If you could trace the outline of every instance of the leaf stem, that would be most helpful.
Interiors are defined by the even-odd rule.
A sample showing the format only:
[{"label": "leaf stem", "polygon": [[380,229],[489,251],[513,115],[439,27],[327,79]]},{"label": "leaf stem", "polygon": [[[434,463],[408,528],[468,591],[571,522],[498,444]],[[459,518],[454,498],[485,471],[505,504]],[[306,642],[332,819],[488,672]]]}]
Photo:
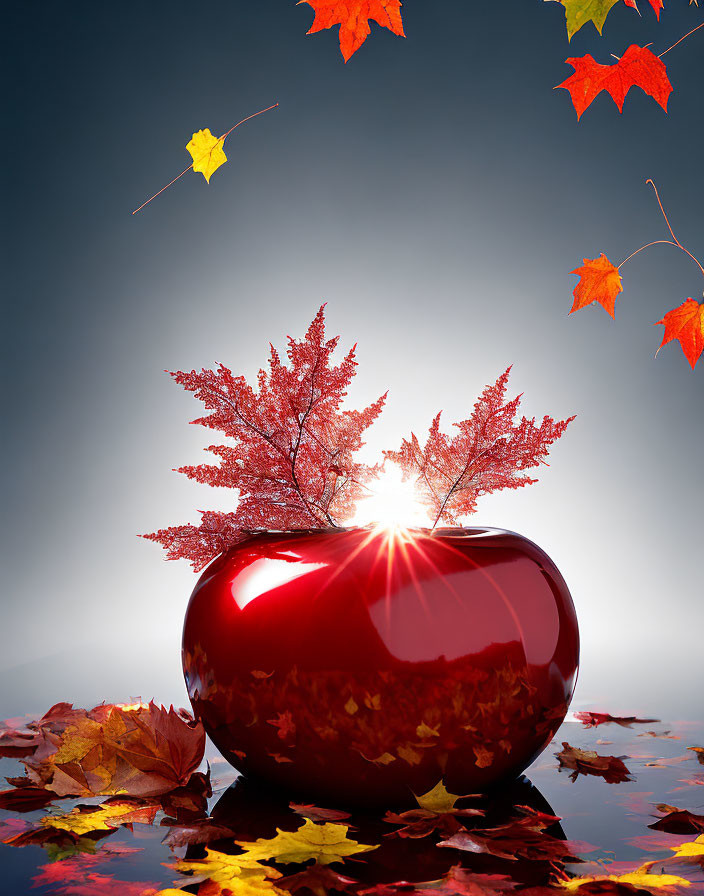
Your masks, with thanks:
[{"label": "leaf stem", "polygon": [[668,244],[679,248],[693,260],[699,268],[703,276],[704,274],[704,268],[697,258],[686,248],[682,244],[676,237],[664,208],[657,188],[653,180],[649,178],[646,183],[652,186],[660,209],[673,240],[657,240],[649,243],[641,247],[633,252],[618,265],[618,270],[628,261],[640,252],[656,244]]},{"label": "leaf stem", "polygon": [[680,43],[696,31],[703,27],[704,27],[704,22],[702,22],[682,37],[674,44],[670,47],[657,56],[660,58],[673,49]]},{"label": "leaf stem", "polygon": [[[130,214],[134,215],[140,211],[148,204],[162,193],[193,168],[194,164],[202,159],[195,160],[171,181],[137,208]],[[268,107],[250,115],[240,121],[218,138],[218,142],[222,141],[224,146],[224,142],[231,132],[241,125],[255,117],[273,109],[277,107],[278,102]],[[200,158],[205,158],[205,154]]]}]

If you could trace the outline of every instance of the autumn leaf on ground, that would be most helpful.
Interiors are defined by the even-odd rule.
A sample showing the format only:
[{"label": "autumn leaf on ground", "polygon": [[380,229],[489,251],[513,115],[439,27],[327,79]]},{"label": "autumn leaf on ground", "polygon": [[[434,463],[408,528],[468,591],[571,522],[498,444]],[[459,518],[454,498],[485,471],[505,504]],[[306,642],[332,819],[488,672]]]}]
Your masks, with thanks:
[{"label": "autumn leaf on ground", "polygon": [[686,748],[695,753],[696,758],[700,764],[704,765],[704,748],[697,746],[693,746]]},{"label": "autumn leaf on ground", "polygon": [[704,349],[704,303],[700,303],[689,297],[683,304],[665,314],[662,320],[658,321],[656,325],[665,325],[665,330],[662,342],[658,350],[671,341],[677,339],[680,343],[684,354],[693,369],[697,363]]},{"label": "autumn leaf on ground", "polygon": [[[230,893],[240,896],[256,896],[262,892],[271,896],[279,896],[282,892],[271,882],[281,877],[281,873],[275,869],[264,865],[243,854],[231,855],[206,848],[205,858],[199,861],[181,860],[171,867],[180,873],[194,876],[188,882],[206,881],[213,885],[205,890],[216,896],[221,893],[225,894]],[[203,893],[205,889],[201,887],[198,892]],[[165,893],[170,891],[161,891],[161,896]]]},{"label": "autumn leaf on ground", "polygon": [[[500,894],[517,892],[515,882],[505,875],[497,874],[486,874],[474,873],[458,864],[451,867],[439,882],[431,882],[423,884],[418,884],[413,887],[412,896],[496,896]],[[548,893],[541,894],[537,892],[536,896],[548,896]]]},{"label": "autumn leaf on ground", "polygon": [[573,292],[574,299],[570,314],[591,304],[597,302],[614,318],[615,314],[615,302],[617,297],[623,290],[619,269],[613,265],[602,252],[599,258],[593,259],[584,258],[584,265],[570,272],[581,277]]},{"label": "autumn leaf on ground", "polygon": [[46,790],[42,787],[23,786],[0,791],[0,809],[11,812],[31,812],[45,807],[58,797],[57,795]]},{"label": "autumn leaf on ground", "polygon": [[325,339],[324,306],[320,308],[302,341],[289,338],[288,367],[272,346],[268,371],[260,371],[257,391],[222,364],[217,369],[172,373],[173,379],[203,402],[209,413],[193,422],[218,431],[235,444],[211,446],[208,450],[220,460],[217,465],[184,466],[178,471],[199,482],[240,492],[235,513],[204,512],[200,526],[186,525],[162,529],[144,537],[164,545],[169,559],[188,558],[197,572],[218,554],[242,539],[247,529],[297,529],[340,524],[353,514],[356,501],[365,493],[364,484],[376,475],[376,468],[355,461],[355,454],[363,444],[362,435],[384,408],[385,395],[362,411],[340,409],[356,367],[354,347],[337,366],[330,363],[339,338]]},{"label": "autumn leaf on ground", "polygon": [[278,828],[276,836],[268,839],[260,838],[254,842],[236,841],[245,852],[248,858],[254,860],[273,860],[280,863],[303,863],[312,859],[322,865],[343,861],[348,856],[377,849],[377,845],[365,845],[347,837],[347,833],[349,829],[348,825],[331,823],[317,824],[307,818],[301,827],[294,832],[284,831]]},{"label": "autumn leaf on ground", "polygon": [[670,847],[675,854],[675,858],[700,863],[704,862],[704,834],[700,834],[695,840],[682,843],[675,847]]},{"label": "autumn leaf on ground", "polygon": [[618,783],[631,780],[630,773],[621,758],[613,756],[602,756],[594,751],[584,750],[570,746],[567,742],[563,742],[563,750],[555,754],[559,761],[561,768],[572,769],[571,779],[575,781],[580,774],[587,775],[602,776],[607,783]]},{"label": "autumn leaf on ground", "polygon": [[330,822],[341,821],[350,817],[350,813],[342,810],[322,808],[309,804],[302,804],[291,802],[289,805],[292,811],[301,816],[315,822]]},{"label": "autumn leaf on ground", "polygon": [[537,427],[534,419],[521,418],[517,423],[514,419],[520,405],[521,395],[507,402],[505,394],[511,367],[497,379],[496,384],[487,386],[475,404],[472,416],[455,425],[459,431],[453,438],[440,432],[440,413],[433,419],[425,446],[421,446],[415,434],[403,440],[399,451],[384,451],[386,458],[399,465],[405,479],[414,478],[435,522],[443,521],[450,525],[456,524],[460,517],[474,513],[478,497],[506,488],[515,489],[538,481],[520,473],[544,463],[551,444],[561,436],[574,417],[557,422],[547,415]]},{"label": "autumn leaf on ground", "polygon": [[300,891],[312,893],[316,896],[324,896],[329,893],[334,892],[348,893],[353,894],[357,892],[358,883],[354,880],[338,873],[327,865],[321,865],[316,862],[298,873],[277,879],[277,887],[294,894]]},{"label": "autumn leaf on ground", "polygon": [[452,848],[472,853],[491,856],[512,861],[530,861],[550,863],[578,863],[582,861],[575,853],[574,847],[570,842],[527,827],[519,824],[501,826],[501,828],[481,830],[461,830],[449,838],[436,844],[440,847]]},{"label": "autumn leaf on ground", "polygon": [[313,8],[316,16],[307,34],[312,34],[339,25],[339,37],[340,47],[345,63],[359,49],[371,32],[369,22],[373,21],[397,35],[405,38],[401,14],[401,0],[298,0],[298,5],[305,3]]},{"label": "autumn leaf on ground", "polygon": [[634,724],[649,724],[658,723],[660,719],[640,719],[636,717],[621,717],[613,716],[607,713],[603,713],[588,711],[574,712],[574,717],[581,722],[585,728],[590,728],[609,723],[617,724],[622,727],[629,728]]},{"label": "autumn leaf on ground", "polygon": [[565,61],[575,69],[575,73],[556,87],[566,89],[570,94],[578,119],[601,91],[607,90],[622,113],[626,95],[631,87],[639,87],[647,94],[656,100],[667,113],[667,102],[672,89],[664,63],[651,50],[632,44],[620,59],[610,65],[604,65],[596,62],[590,54],[580,57],[571,57]]},{"label": "autumn leaf on ground", "polygon": [[170,828],[162,842],[172,850],[183,847],[188,847],[196,845],[205,845],[215,841],[228,839],[232,840],[236,833],[229,827],[216,821],[210,816],[193,819],[187,822],[173,822],[169,820],[162,820],[161,824]]},{"label": "autumn leaf on ground", "polygon": [[561,886],[569,892],[579,893],[586,893],[589,889],[592,893],[609,892],[605,887],[603,891],[598,890],[594,885],[601,883],[608,885],[609,883],[626,885],[648,893],[659,890],[668,890],[674,887],[690,887],[690,881],[676,875],[661,873],[649,873],[649,869],[652,863],[649,863],[634,871],[616,875],[603,875],[576,877],[560,881]]},{"label": "autumn leaf on ground", "polygon": [[478,817],[486,814],[483,810],[475,808],[457,808],[456,803],[461,799],[470,798],[478,798],[479,795],[471,795],[461,796],[449,793],[441,780],[432,790],[422,796],[415,796],[419,807],[401,813],[387,812],[383,820],[388,823],[402,825],[399,829],[385,836],[397,836],[407,838],[421,838],[435,832],[447,838],[463,828],[459,817]]},{"label": "autumn leaf on ground", "polygon": [[704,815],[695,814],[688,811],[664,804],[659,804],[657,807],[659,811],[667,813],[649,825],[647,826],[652,829],[666,832],[672,834],[704,833]]},{"label": "autumn leaf on ground", "polygon": [[137,823],[151,825],[159,809],[157,804],[148,805],[140,801],[119,798],[96,806],[76,806],[66,815],[48,815],[41,819],[40,824],[45,827],[49,827],[70,832],[80,836],[96,831],[106,831],[113,830],[121,826]]},{"label": "autumn leaf on ground", "polygon": [[104,703],[89,711],[73,709],[59,720],[54,717],[46,724],[46,716],[36,724],[42,736],[32,755],[22,759],[32,784],[52,791],[59,796],[88,796],[102,794],[122,794],[130,796],[148,797],[163,794],[186,784],[202,759],[205,743],[205,735],[201,724],[171,708],[167,710],[152,703],[125,707]]}]

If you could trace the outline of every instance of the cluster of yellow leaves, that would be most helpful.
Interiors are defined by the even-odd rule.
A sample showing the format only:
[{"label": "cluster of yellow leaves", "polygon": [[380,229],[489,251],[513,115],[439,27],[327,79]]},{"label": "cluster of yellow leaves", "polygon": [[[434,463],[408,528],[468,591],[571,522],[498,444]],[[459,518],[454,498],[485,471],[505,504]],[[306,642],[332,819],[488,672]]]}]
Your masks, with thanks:
[{"label": "cluster of yellow leaves", "polygon": [[[349,856],[373,850],[378,846],[359,843],[347,836],[349,827],[343,824],[314,822],[307,818],[297,831],[285,831],[277,828],[277,834],[271,838],[260,838],[255,841],[235,841],[243,850],[235,856],[206,848],[206,858],[200,861],[179,860],[174,867],[180,873],[193,875],[187,882],[208,881],[207,890],[199,889],[200,896],[218,896],[222,893],[230,893],[239,896],[257,896],[262,893],[271,896],[284,896],[284,892],[272,883],[283,875],[276,869],[261,863],[267,860],[282,864],[314,862],[320,866],[343,861]],[[159,896],[183,896],[183,890],[169,889],[160,891]]]}]

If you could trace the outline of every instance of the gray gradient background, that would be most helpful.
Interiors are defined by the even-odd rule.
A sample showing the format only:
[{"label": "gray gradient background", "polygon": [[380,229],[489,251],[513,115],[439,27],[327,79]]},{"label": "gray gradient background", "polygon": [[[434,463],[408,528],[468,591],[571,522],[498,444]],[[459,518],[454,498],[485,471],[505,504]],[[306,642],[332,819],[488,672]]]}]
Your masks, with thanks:
[{"label": "gray gradient background", "polygon": [[[134,534],[196,518],[195,508],[226,508],[228,495],[186,481],[170,469],[199,459],[208,435],[186,425],[199,409],[162,371],[225,363],[254,377],[271,340],[282,347],[286,333],[301,335],[321,302],[327,300],[330,332],[359,343],[360,368],[350,399],[360,405],[389,387],[388,410],[369,435],[370,455],[412,428],[422,434],[436,409],[444,408],[448,422],[467,414],[478,391],[510,362],[528,414],[578,415],[536,487],[483,499],[475,522],[520,530],[550,552],[571,587],[581,624],[584,653],[576,704],[673,717],[702,715],[702,364],[693,374],[675,343],[653,358],[662,331],[652,323],[704,285],[694,264],[674,248],[659,246],[627,265],[615,323],[599,307],[568,317],[576,265],[604,250],[614,261],[667,232],[645,178],[657,180],[677,234],[695,253],[704,254],[701,170],[704,31],[666,57],[674,91],[668,115],[637,89],[628,96],[623,117],[603,94],[578,124],[567,93],[550,89],[572,72],[562,60],[591,51],[601,62],[635,42],[663,50],[702,19],[703,10],[670,0],[658,24],[645,0],[641,18],[621,4],[610,13],[603,39],[588,25],[567,45],[562,9],[536,0],[489,2],[406,0],[406,41],[378,29],[345,67],[333,32],[305,37],[313,12],[286,0],[209,2],[201,14],[191,2],[77,2],[8,4],[3,25],[5,85],[11,84],[4,119],[5,277],[2,631],[0,635],[1,714],[42,711],[59,698],[83,703],[140,696],[184,703],[179,654],[182,615],[195,578],[186,563],[164,563],[160,549]],[[228,142],[229,163],[206,185],[201,176],[185,177],[135,218],[129,212],[188,164],[184,146],[195,128],[223,132],[240,118],[278,100],[280,108],[239,129]]]}]

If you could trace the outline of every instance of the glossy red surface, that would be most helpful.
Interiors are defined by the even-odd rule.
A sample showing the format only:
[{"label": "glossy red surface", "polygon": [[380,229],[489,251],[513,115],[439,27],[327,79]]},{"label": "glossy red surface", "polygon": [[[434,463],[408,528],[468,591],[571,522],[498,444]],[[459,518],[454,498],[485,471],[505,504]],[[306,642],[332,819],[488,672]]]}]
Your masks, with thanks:
[{"label": "glossy red surface", "polygon": [[256,775],[283,790],[321,804],[404,805],[443,780],[450,791],[459,794],[484,790],[521,772],[545,747],[565,716],[576,678],[579,647],[577,622],[569,591],[557,568],[540,548],[515,533],[487,529],[421,530],[393,534],[365,529],[259,534],[212,562],[198,581],[185,616],[182,663],[193,708],[222,754],[245,775]]}]

